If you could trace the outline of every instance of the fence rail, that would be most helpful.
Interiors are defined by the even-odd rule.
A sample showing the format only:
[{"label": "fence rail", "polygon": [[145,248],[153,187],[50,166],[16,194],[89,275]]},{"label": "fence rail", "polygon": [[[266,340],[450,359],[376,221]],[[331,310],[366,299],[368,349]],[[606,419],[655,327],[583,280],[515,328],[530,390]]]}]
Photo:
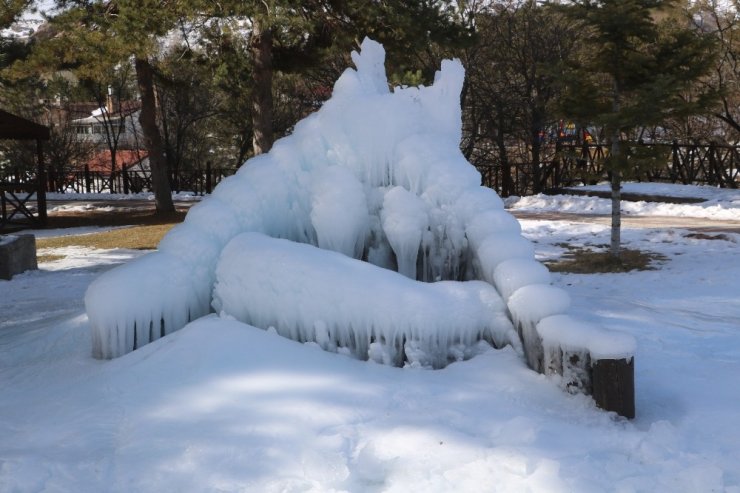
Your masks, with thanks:
[{"label": "fence rail", "polygon": [[[511,162],[507,165],[508,169],[495,161],[488,165],[479,165],[478,168],[483,177],[483,183],[507,195],[527,195],[536,190],[567,187],[582,184],[592,184],[609,179],[603,163],[610,151],[606,145],[588,144],[579,145],[567,144],[555,145],[550,153],[552,157],[539,164],[539,173],[534,173],[532,163],[518,162]],[[656,150],[665,149],[665,164],[635,173],[634,179],[641,181],[708,185],[726,188],[738,188],[740,184],[740,146],[734,146],[715,144],[682,144],[676,142],[664,144],[636,144]],[[535,183],[535,174],[539,176],[539,183]],[[504,185],[508,179],[508,187]]]},{"label": "fence rail", "polygon": [[[592,184],[609,179],[603,164],[604,158],[608,156],[608,149],[605,145],[586,144],[582,145],[566,144],[556,144],[549,152],[549,157],[539,163],[536,174],[531,163],[510,161],[505,167],[494,159],[486,164],[476,166],[482,175],[483,184],[495,189],[503,195],[527,195],[536,190],[554,189],[582,184]],[[738,188],[740,184],[740,147],[716,144],[682,144],[675,142],[671,144],[638,144],[643,146],[665,150],[665,164],[637,173],[634,179],[641,181],[710,185],[726,188]],[[87,169],[81,171],[59,172],[50,166],[45,180],[47,192],[98,193],[121,193],[128,194],[151,190],[151,173],[147,170],[125,170],[108,173],[93,172]],[[220,181],[236,172],[234,168],[214,168],[208,165],[203,169],[181,170],[170,175],[170,184],[173,191],[178,192],[188,191],[200,195],[209,194]],[[0,170],[0,185],[19,184],[24,185],[37,183],[36,172],[16,169]]]},{"label": "fence rail", "polygon": [[[51,192],[68,193],[112,193],[133,194],[152,190],[151,179],[151,172],[147,170],[121,170],[114,173],[107,173],[90,171],[87,167],[83,171],[60,172],[51,169],[47,174],[47,190]],[[234,174],[237,169],[229,168],[213,168],[208,164],[205,168],[180,171],[176,174],[170,174],[170,185],[173,192],[192,192],[199,195],[210,194],[214,187],[226,177]]]}]

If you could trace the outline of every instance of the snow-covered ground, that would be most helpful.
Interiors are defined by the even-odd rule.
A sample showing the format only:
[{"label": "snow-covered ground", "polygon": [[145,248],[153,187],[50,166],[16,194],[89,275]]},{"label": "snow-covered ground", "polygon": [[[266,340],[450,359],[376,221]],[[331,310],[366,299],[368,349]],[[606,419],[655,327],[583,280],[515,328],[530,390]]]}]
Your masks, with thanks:
[{"label": "snow-covered ground", "polygon": [[[0,284],[0,491],[186,491],[347,491],[354,492],[605,491],[740,492],[740,266],[740,234],[695,235],[682,228],[624,229],[625,245],[666,255],[658,270],[614,275],[554,275],[554,280],[573,297],[572,314],[607,328],[631,334],[639,341],[636,356],[637,418],[630,422],[596,409],[589,398],[565,394],[548,378],[530,370],[512,349],[492,350],[441,370],[401,369],[356,360],[232,321],[210,317],[113,361],[92,360],[90,330],[82,299],[88,284],[101,272],[139,256],[141,251],[65,249],[66,259],[41,264],[41,268]],[[521,222],[525,236],[536,242],[539,259],[558,257],[566,245],[602,245],[609,242],[606,225],[528,219]],[[715,202],[724,210],[737,210],[740,194],[735,190]],[[633,214],[650,214],[655,204],[636,204]],[[572,203],[593,199],[568,197]]]},{"label": "snow-covered ground", "polygon": [[[740,221],[740,194],[739,190],[723,189],[706,186],[696,186],[644,183],[627,183],[623,188],[623,193],[638,194],[648,196],[656,196],[704,199],[701,203],[683,204],[667,202],[623,202],[622,211],[624,215],[689,217],[722,220]],[[565,213],[604,215],[611,213],[611,200],[604,198],[570,195],[551,195],[539,194],[525,197],[511,197],[506,200],[507,207],[514,211],[558,212]],[[608,184],[601,185],[577,187],[577,189],[605,192],[609,190]]]}]

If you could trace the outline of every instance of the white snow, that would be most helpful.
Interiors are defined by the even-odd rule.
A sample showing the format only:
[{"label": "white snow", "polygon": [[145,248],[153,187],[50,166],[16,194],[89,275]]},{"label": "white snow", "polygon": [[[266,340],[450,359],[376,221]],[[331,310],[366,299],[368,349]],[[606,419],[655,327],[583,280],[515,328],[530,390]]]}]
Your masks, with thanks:
[{"label": "white snow", "polygon": [[587,350],[593,359],[628,359],[632,357],[636,349],[635,339],[631,335],[612,331],[605,331],[589,323],[576,319],[569,315],[559,314],[541,319],[537,325],[537,330],[542,339],[545,348],[554,347],[564,351],[570,351]]},{"label": "white snow", "polygon": [[500,347],[509,344],[519,348],[518,337],[506,313],[506,306],[492,286],[482,281],[425,283],[409,279],[398,273],[327,250],[253,233],[243,233],[229,242],[219,259],[213,304],[219,314],[265,329],[273,326],[280,335],[302,342],[315,342],[325,349],[335,351],[345,349],[361,360],[380,352],[386,356],[379,359],[401,365],[405,362],[413,366],[441,368],[453,361],[469,357],[476,351],[478,341],[486,340]]},{"label": "white snow", "polygon": [[529,258],[512,258],[498,264],[494,271],[493,278],[494,284],[504,300],[508,302],[510,296],[520,288],[528,285],[539,284],[550,284],[551,280],[549,270],[541,263]]},{"label": "white snow", "polygon": [[[688,217],[740,221],[740,189],[722,189],[711,187],[691,187],[680,185],[636,183],[626,183],[623,188],[624,192],[661,196],[686,197],[689,190],[696,190],[694,198],[704,199],[704,202],[687,204],[637,201],[622,201],[621,206],[622,213],[626,215]],[[524,211],[545,211],[570,213],[607,215],[611,213],[611,199],[570,195],[549,195],[539,194],[533,196],[508,198],[506,203],[509,210]],[[589,187],[577,187],[581,189],[608,190],[606,185]]]},{"label": "white snow", "polygon": [[569,295],[563,290],[557,287],[545,284],[530,284],[522,287],[515,291],[508,299],[508,305],[513,317],[517,320],[532,322],[536,324],[541,320],[546,317],[565,312],[569,308],[571,300]]},{"label": "white snow", "polygon": [[[564,394],[550,378],[530,371],[512,349],[492,350],[434,372],[369,364],[225,319],[211,316],[116,360],[101,361],[90,358],[90,329],[81,298],[99,272],[142,254],[130,251],[64,250],[72,256],[0,283],[0,491],[152,492],[169,491],[386,491],[390,492],[567,491],[625,491],[740,492],[740,429],[738,425],[740,363],[739,234],[728,232],[692,236],[692,231],[674,227],[624,228],[625,245],[667,255],[668,259],[654,271],[594,275],[552,274],[553,283],[571,296],[570,316],[636,338],[636,420],[627,422],[595,408],[589,397]],[[536,248],[537,258],[556,258],[563,243],[590,246],[608,243],[608,226],[578,223],[573,221],[521,220],[523,232]]]},{"label": "white snow", "polygon": [[[106,193],[85,193],[67,192],[65,193],[51,192],[46,194],[47,200],[54,201],[120,201],[143,200],[154,201],[154,194],[151,192],[143,192],[128,194]],[[191,192],[173,192],[172,195],[173,200],[182,201],[199,201],[203,197]],[[100,207],[93,204],[87,203],[80,205],[81,210],[90,210]],[[62,208],[61,210],[71,210]]]}]

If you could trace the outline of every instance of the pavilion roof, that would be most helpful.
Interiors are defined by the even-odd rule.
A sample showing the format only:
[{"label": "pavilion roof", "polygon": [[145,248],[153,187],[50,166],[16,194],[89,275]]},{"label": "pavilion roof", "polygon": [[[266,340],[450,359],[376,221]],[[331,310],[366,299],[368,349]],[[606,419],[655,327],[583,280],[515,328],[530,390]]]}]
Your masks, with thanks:
[{"label": "pavilion roof", "polygon": [[48,127],[36,123],[16,115],[0,110],[0,139],[23,140],[48,140],[50,137],[50,131]]}]

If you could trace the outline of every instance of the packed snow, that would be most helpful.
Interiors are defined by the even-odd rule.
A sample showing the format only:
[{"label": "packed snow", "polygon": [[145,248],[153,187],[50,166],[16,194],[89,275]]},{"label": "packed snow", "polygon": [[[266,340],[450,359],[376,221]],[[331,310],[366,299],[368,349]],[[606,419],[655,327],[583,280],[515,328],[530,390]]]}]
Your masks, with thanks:
[{"label": "packed snow", "polygon": [[[460,153],[461,125],[460,97],[465,73],[459,60],[444,60],[431,86],[389,88],[384,66],[385,54],[383,46],[367,38],[352,56],[356,69],[347,69],[334,84],[332,96],[318,111],[296,124],[293,134],[277,141],[269,153],[249,159],[236,174],[219,183],[213,194],[191,208],[184,222],[162,240],[158,252],[102,275],[87,291],[86,305],[93,332],[93,354],[100,359],[118,357],[169,334],[210,312],[211,306],[265,330],[273,326],[279,333],[301,341],[313,340],[323,347],[345,349],[360,358],[439,368],[448,362],[476,353],[479,340],[520,345],[510,325],[499,321],[507,311],[496,289],[495,268],[513,258],[534,260],[534,246],[521,235],[521,228],[492,189],[482,188],[480,174]],[[310,245],[402,274],[411,281],[399,290],[400,281],[376,281],[385,298],[367,285],[368,278],[379,276],[377,269],[355,263],[341,263],[349,272],[323,278],[329,289],[315,289],[322,269],[334,264],[309,249],[298,250],[290,261],[270,254],[270,248],[256,249],[254,258],[240,252],[257,242],[241,242],[227,254],[231,240],[245,231]],[[558,301],[568,296],[558,288],[546,285],[532,296],[519,296],[526,301],[509,308],[516,330],[532,333],[525,341],[538,337],[533,327],[543,317],[524,313],[542,306],[568,308]],[[467,321],[456,312],[444,313],[460,293],[501,305],[493,314],[461,300],[455,304],[479,315]],[[526,289],[530,272],[520,278],[510,271],[505,286]],[[473,280],[489,283],[489,293],[460,283]],[[305,255],[322,266],[292,261]],[[260,291],[270,285],[276,298]],[[289,262],[297,276],[284,267]],[[445,282],[432,288],[423,284]]]},{"label": "packed snow", "polygon": [[[673,197],[688,197],[705,200],[703,202],[687,204],[666,202],[624,201],[621,206],[622,214],[627,215],[685,217],[740,221],[740,196],[736,189],[724,189],[706,186],[694,186],[646,183],[626,183],[623,188],[623,192],[645,195]],[[611,214],[611,200],[606,198],[570,195],[552,195],[539,194],[525,197],[509,197],[506,202],[508,209],[515,211],[530,211],[606,215]],[[604,192],[609,190],[608,184],[578,187],[577,190],[590,190]]]},{"label": "packed snow", "polygon": [[[531,491],[566,492],[621,491],[740,492],[740,429],[738,425],[740,362],[740,277],[737,272],[740,235],[730,232],[705,232],[663,226],[623,229],[624,245],[666,255],[655,271],[595,275],[551,274],[552,282],[571,296],[570,314],[583,322],[635,337],[637,418],[629,422],[597,409],[589,397],[564,393],[552,378],[530,371],[513,349],[483,350],[480,355],[433,372],[377,365],[285,339],[272,332],[211,316],[116,360],[101,361],[90,358],[91,334],[82,299],[89,284],[99,273],[140,256],[142,252],[75,248],[47,251],[67,256],[0,284],[0,491],[142,491],[270,491],[427,492]],[[582,222],[577,217],[564,221],[529,219],[519,221],[539,260],[559,258],[565,244],[595,248],[608,243],[608,226]],[[505,277],[505,262],[494,273]]]}]

